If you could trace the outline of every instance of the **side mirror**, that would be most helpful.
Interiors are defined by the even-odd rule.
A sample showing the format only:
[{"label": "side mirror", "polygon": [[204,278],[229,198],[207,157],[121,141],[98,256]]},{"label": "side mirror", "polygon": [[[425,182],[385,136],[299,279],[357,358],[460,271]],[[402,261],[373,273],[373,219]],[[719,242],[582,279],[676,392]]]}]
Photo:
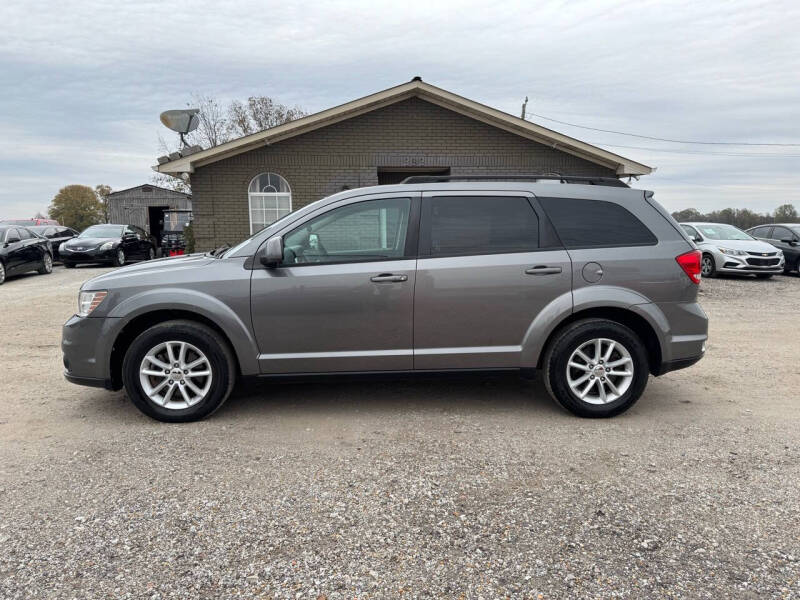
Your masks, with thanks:
[{"label": "side mirror", "polygon": [[791,239],[781,239],[780,241],[783,243],[795,246],[797,243],[795,240]]},{"label": "side mirror", "polygon": [[699,236],[695,236],[692,238],[694,242],[699,243],[703,241]]},{"label": "side mirror", "polygon": [[267,240],[264,251],[261,253],[260,260],[261,264],[269,268],[277,267],[283,260],[283,239],[278,235]]}]

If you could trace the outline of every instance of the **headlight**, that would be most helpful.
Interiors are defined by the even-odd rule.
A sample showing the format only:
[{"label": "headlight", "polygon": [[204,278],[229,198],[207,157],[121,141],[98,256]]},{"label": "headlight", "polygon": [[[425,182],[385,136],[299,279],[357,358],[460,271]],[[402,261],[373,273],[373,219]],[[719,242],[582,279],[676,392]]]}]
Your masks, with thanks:
[{"label": "headlight", "polygon": [[112,249],[114,242],[109,241],[101,245],[100,248],[101,251],[104,251]]},{"label": "headlight", "polygon": [[101,303],[107,295],[107,291],[101,290],[103,291],[82,291],[79,293],[78,304],[78,316],[86,317],[94,311]]},{"label": "headlight", "polygon": [[722,253],[727,255],[740,256],[746,256],[747,252],[739,250],[724,248],[722,247],[718,247],[718,250]]},{"label": "headlight", "polygon": [[59,244],[58,248],[59,252],[60,252],[64,251],[66,242],[63,242]]}]

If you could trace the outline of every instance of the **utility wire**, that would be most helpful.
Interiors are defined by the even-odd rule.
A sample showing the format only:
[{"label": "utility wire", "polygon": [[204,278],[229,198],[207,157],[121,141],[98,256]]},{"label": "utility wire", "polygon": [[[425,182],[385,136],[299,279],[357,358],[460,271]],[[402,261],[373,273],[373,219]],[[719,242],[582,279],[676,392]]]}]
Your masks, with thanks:
[{"label": "utility wire", "polygon": [[704,155],[730,156],[737,157],[764,157],[777,158],[784,157],[791,158],[800,157],[800,154],[768,153],[744,153],[722,152],[715,152],[711,151],[707,152],[692,150],[662,149],[650,147],[644,147],[624,145],[610,144],[603,142],[586,142],[593,145],[600,146],[604,146],[614,148],[619,148],[641,150],[659,153],[685,154]]},{"label": "utility wire", "polygon": [[[527,112],[527,115],[533,116],[564,125],[600,132],[629,136],[644,139],[673,143],[704,145],[722,145],[745,146],[767,146],[790,147],[800,147],[800,143],[760,143],[738,142],[695,141],[670,139],[643,135],[591,127],[563,121],[535,113]],[[527,116],[525,120],[530,120]]]}]

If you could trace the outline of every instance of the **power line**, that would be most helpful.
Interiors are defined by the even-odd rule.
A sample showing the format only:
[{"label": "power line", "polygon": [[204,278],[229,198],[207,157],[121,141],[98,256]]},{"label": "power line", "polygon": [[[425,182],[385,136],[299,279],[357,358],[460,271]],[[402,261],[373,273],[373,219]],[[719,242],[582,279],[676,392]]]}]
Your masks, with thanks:
[{"label": "power line", "polygon": [[723,145],[746,146],[767,146],[790,147],[800,147],[800,143],[760,143],[738,142],[697,141],[680,140],[656,137],[591,127],[563,121],[535,113],[529,112],[526,114],[564,125],[600,132],[629,136],[644,139],[674,143],[704,145]]},{"label": "power line", "polygon": [[800,158],[800,154],[768,153],[744,153],[722,152],[715,152],[711,151],[707,152],[691,150],[662,149],[650,147],[643,147],[626,145],[610,144],[603,142],[586,142],[593,145],[600,146],[605,146],[613,148],[619,148],[641,150],[659,153],[684,154],[703,155],[729,156],[736,157],[763,157],[778,158],[782,157],[793,158],[797,157]]}]

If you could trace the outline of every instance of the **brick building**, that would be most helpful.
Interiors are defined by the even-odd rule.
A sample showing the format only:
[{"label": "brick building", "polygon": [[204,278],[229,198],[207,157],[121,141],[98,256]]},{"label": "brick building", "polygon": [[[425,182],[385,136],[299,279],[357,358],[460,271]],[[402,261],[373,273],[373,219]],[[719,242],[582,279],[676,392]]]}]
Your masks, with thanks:
[{"label": "brick building", "polygon": [[188,173],[191,179],[196,247],[201,251],[226,243],[234,244],[286,213],[343,189],[398,182],[409,175],[446,174],[454,175],[555,173],[560,175],[617,177],[648,174],[652,168],[591,145],[443,90],[415,78],[411,82],[209,149],[171,159],[160,159],[156,170],[176,176]]}]

